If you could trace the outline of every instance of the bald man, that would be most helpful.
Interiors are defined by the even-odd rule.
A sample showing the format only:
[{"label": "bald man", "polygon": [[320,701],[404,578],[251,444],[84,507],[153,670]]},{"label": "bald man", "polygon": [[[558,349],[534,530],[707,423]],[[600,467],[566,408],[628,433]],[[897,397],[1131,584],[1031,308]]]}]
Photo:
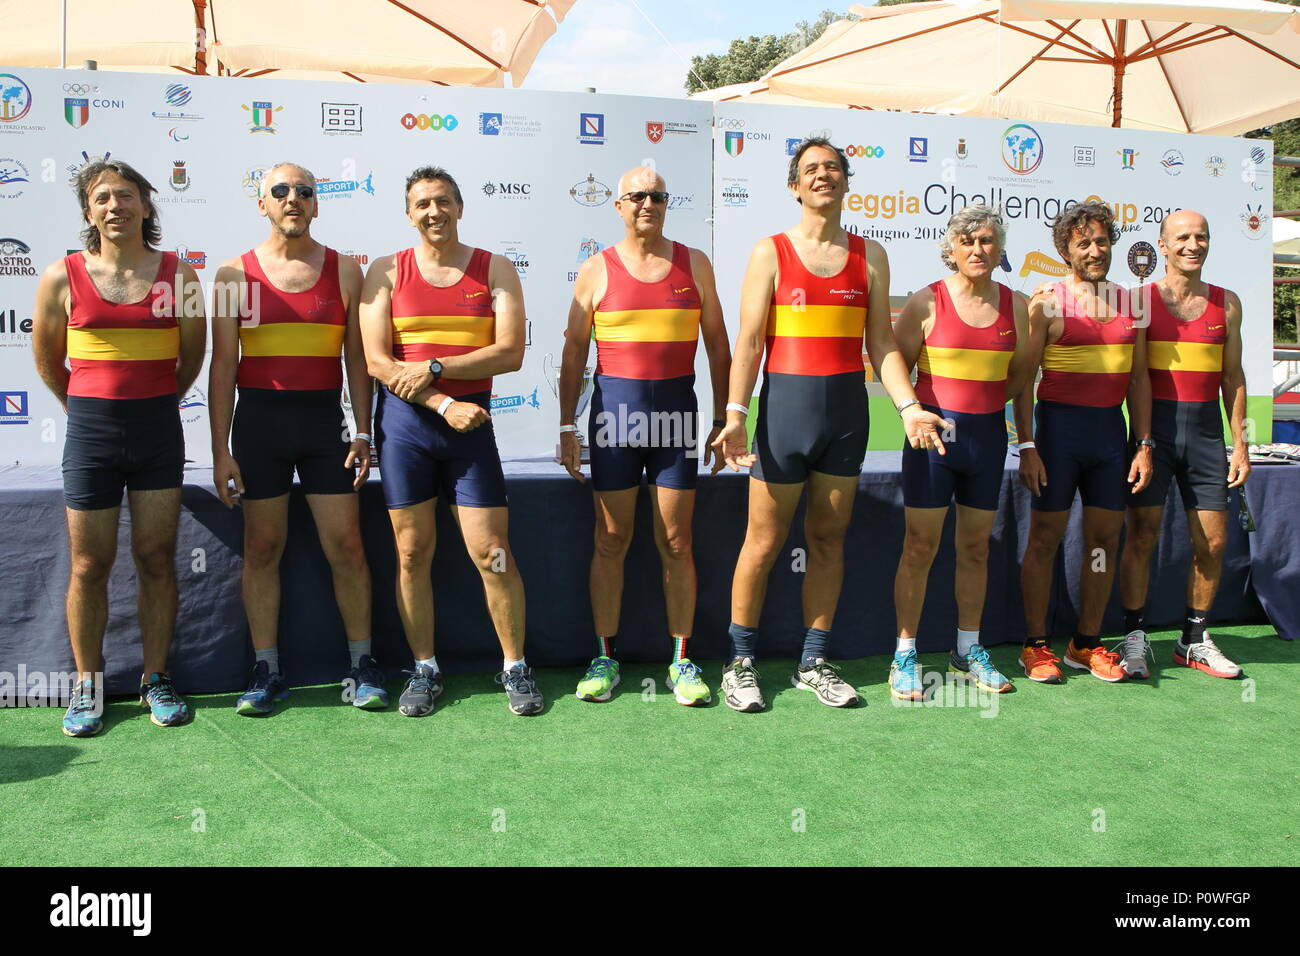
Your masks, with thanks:
[{"label": "bald man", "polygon": [[[674,649],[667,682],[680,705],[708,704],[711,694],[699,668],[686,656],[697,600],[691,529],[700,449],[694,374],[697,343],[702,332],[709,363],[714,405],[711,432],[704,446],[704,463],[709,464],[712,443],[722,429],[731,355],[710,261],[704,253],[664,237],[668,197],[664,179],[653,169],[640,166],[622,175],[614,208],[623,221],[623,239],[583,264],[576,279],[563,354],[560,391],[561,461],[572,476],[582,482],[575,410],[593,331],[597,346],[595,389],[590,408],[591,471],[596,517],[590,591],[598,652],[575,692],[580,700],[607,701],[620,678],[615,645],[620,620],[624,560],[632,537],[637,495],[643,475],[649,483],[656,542],[662,564],[668,628]],[[723,464],[715,455],[713,473]]]},{"label": "bald man", "polygon": [[[1218,588],[1228,525],[1227,490],[1243,486],[1251,470],[1245,437],[1246,385],[1242,367],[1241,302],[1234,292],[1206,283],[1201,276],[1209,252],[1210,232],[1206,217],[1192,210],[1180,210],[1163,219],[1158,244],[1166,263],[1165,277],[1144,287],[1143,305],[1148,309],[1147,347],[1152,399],[1152,434],[1155,441],[1154,476],[1149,486],[1130,501],[1127,516],[1127,538],[1120,571],[1126,634],[1122,647],[1122,664],[1130,678],[1148,677],[1149,644],[1143,626],[1151,556],[1159,537],[1163,508],[1171,482],[1176,479],[1186,514],[1193,555],[1187,583],[1185,621],[1173,654],[1173,661],[1220,678],[1239,678],[1242,669],[1219,650],[1204,628]],[[1232,460],[1225,462],[1220,396],[1232,430]]]},{"label": "bald man", "polygon": [[[343,683],[343,701],[364,709],[382,709],[389,704],[382,671],[371,656],[371,579],[361,540],[357,493],[369,471],[371,385],[361,341],[358,314],[362,276],[358,263],[313,239],[310,228],[319,211],[314,175],[302,166],[281,162],[265,172],[257,200],[258,213],[269,222],[269,235],[261,244],[223,265],[217,275],[209,385],[215,487],[228,509],[239,499],[244,521],[242,593],[256,660],[248,689],[236,702],[236,712],[244,716],[268,715],[290,692],[279,661],[280,562],[288,535],[289,496],[296,471],[330,568],[351,657],[351,672]],[[358,433],[350,436],[340,403],[345,370]]]}]

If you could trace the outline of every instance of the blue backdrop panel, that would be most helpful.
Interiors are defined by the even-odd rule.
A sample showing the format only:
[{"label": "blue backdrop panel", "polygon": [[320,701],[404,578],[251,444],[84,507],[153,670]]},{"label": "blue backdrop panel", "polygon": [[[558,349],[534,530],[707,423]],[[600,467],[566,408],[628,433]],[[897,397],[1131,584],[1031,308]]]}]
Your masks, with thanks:
[{"label": "blue backdrop panel", "polygon": [[[590,659],[594,646],[587,582],[594,522],[590,486],[573,481],[551,462],[508,462],[512,546],[527,590],[527,654],[533,665],[573,665]],[[243,689],[253,659],[239,594],[242,517],[215,498],[207,470],[187,472],[177,556],[181,606],[171,667],[180,688],[191,693]],[[0,671],[71,671],[63,604],[69,564],[58,468],[1,469],[0,520],[8,531],[0,540],[7,585],[0,593]],[[1247,537],[1234,517],[1214,622],[1265,622],[1264,608],[1284,637],[1300,635],[1300,550],[1293,529],[1300,502],[1300,465],[1258,467],[1250,481],[1250,500],[1260,531]],[[834,657],[849,658],[889,652],[895,637],[892,586],[904,530],[898,452],[871,452],[867,458],[846,546],[846,576],[832,643]],[[290,536],[282,565],[281,662],[292,683],[339,681],[347,669],[346,643],[328,569],[305,502],[297,490],[291,500]],[[731,574],[746,530],[747,477],[726,473],[700,480],[693,531],[700,591],[691,656],[716,661],[727,653]],[[440,506],[434,571],[437,655],[449,671],[499,668],[500,653],[484,603],[481,584],[447,509]],[[1019,642],[1024,635],[1017,562],[1028,532],[1029,506],[1011,457],[1007,464],[989,557],[989,591],[981,629],[986,643]],[[670,650],[647,494],[641,493],[635,536],[627,560],[619,655],[629,661],[667,661]],[[361,495],[364,543],[374,579],[375,653],[391,672],[411,664],[392,596],[396,558],[378,481],[371,480]],[[128,693],[135,687],[141,663],[128,513],[124,508],[117,563],[112,574],[106,655],[109,692]],[[801,509],[771,577],[759,641],[762,657],[795,656],[802,637],[800,591],[803,580],[794,549],[804,547]],[[1149,627],[1172,627],[1181,621],[1189,553],[1184,515],[1175,507],[1168,509],[1153,567]],[[956,629],[951,515],[932,573],[918,641],[923,653],[951,647]],[[1056,636],[1073,633],[1081,543],[1077,506],[1056,573],[1049,625]],[[1116,634],[1122,625],[1117,596],[1106,615],[1106,632]]]}]

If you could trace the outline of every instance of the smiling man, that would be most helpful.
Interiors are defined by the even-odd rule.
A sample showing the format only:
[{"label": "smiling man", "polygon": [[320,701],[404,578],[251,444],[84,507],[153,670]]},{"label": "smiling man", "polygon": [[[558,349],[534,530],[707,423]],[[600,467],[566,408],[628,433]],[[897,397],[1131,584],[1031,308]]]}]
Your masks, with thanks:
[{"label": "smiling man", "polygon": [[[696,580],[691,531],[699,453],[694,367],[698,339],[702,333],[710,365],[714,399],[713,428],[705,445],[705,464],[713,450],[708,446],[721,429],[730,362],[729,346],[710,262],[704,253],[665,238],[664,224],[669,198],[663,178],[653,168],[637,167],[621,176],[615,208],[625,225],[622,240],[584,263],[575,283],[563,355],[560,398],[562,463],[574,478],[582,479],[574,413],[594,327],[598,355],[591,409],[591,467],[596,513],[594,552],[590,572],[590,596],[599,652],[575,692],[580,700],[607,701],[619,679],[614,647],[620,620],[624,561],[632,536],[638,490],[644,473],[650,485],[655,537],[663,568],[663,582],[673,654],[667,679],[678,703],[689,706],[708,704],[711,695],[698,666],[686,656],[696,605]],[[653,423],[647,437],[626,426],[637,420]],[[715,458],[714,474],[722,467],[721,458]]]},{"label": "smiling man", "polygon": [[456,181],[441,167],[420,167],[406,181],[406,215],[420,238],[416,246],[376,260],[368,271],[362,293],[361,328],[370,373],[380,382],[375,425],[384,494],[394,533],[398,559],[397,606],[416,665],[398,704],[404,716],[419,717],[431,713],[444,684],[434,654],[432,564],[436,541],[435,504],[439,494],[447,500],[471,558],[480,571],[488,607],[505,658],[498,679],[505,687],[511,712],[522,715],[539,714],[545,704],[524,658],[524,587],[509,546],[506,487],[489,411],[493,376],[521,368],[525,339],[522,287],[514,267],[506,257],[463,244],[457,235],[465,204]]},{"label": "smiling man", "polygon": [[[314,175],[299,165],[280,162],[265,173],[259,190],[258,211],[270,224],[270,236],[258,246],[226,264],[217,272],[209,387],[215,487],[227,508],[239,497],[244,520],[242,592],[256,659],[248,691],[236,701],[236,712],[249,716],[269,713],[290,692],[279,662],[277,634],[280,608],[279,567],[288,533],[289,497],[296,470],[331,570],[336,597],[348,639],[352,670],[344,686],[344,700],[364,709],[381,709],[389,703],[381,672],[371,655],[371,577],[362,547],[357,495],[369,471],[371,382],[360,340],[358,312],[362,275],[356,261],[317,242],[309,232],[319,208]],[[348,437],[340,403],[344,364],[359,434]]]},{"label": "smiling man", "polygon": [[[1050,649],[1046,623],[1055,560],[1077,491],[1083,504],[1080,604],[1075,635],[1067,647],[1063,663],[1111,683],[1126,677],[1117,654],[1102,647],[1099,634],[1118,559],[1119,538],[1129,497],[1145,488],[1151,479],[1150,395],[1142,324],[1128,291],[1107,280],[1113,245],[1119,235],[1112,209],[1099,201],[1073,205],[1053,220],[1053,240],[1059,255],[1068,262],[1072,275],[1034,296],[1030,304],[1031,368],[1043,365],[1035,410],[1032,380],[1015,400],[1022,480],[1033,496],[1029,539],[1022,561],[1021,578],[1027,634],[1020,661],[1027,677],[1041,683],[1061,683],[1060,659]],[[1127,401],[1136,450],[1130,463],[1122,404]]]},{"label": "smiling man", "polygon": [[[766,707],[753,661],[768,578],[806,485],[808,492],[805,525],[808,560],[803,586],[803,651],[791,681],[795,687],[811,691],[828,707],[856,705],[860,697],[828,661],[831,629],[844,575],[843,546],[856,495],[868,434],[868,405],[862,356],[864,344],[874,369],[902,416],[910,446],[941,449],[942,418],[921,407],[891,328],[888,260],[881,244],[846,232],[839,220],[851,170],[842,151],[822,137],[802,140],[787,168],[789,196],[800,205],[800,222],[790,229],[759,241],[752,252],[742,285],[740,326],[731,368],[726,426],[714,444],[732,470],[750,467],[747,531],[732,580],[731,657],[721,680],[726,705],[739,712],[757,712]],[[753,449],[750,453],[745,421],[763,353],[767,353]]]},{"label": "smiling man", "polygon": [[123,486],[128,492],[144,668],[139,693],[157,726],[175,726],[189,720],[190,710],[168,676],[168,656],[175,624],[177,600],[175,549],[184,462],[184,441],[177,403],[195,381],[204,357],[206,325],[196,273],[172,253],[160,252],[161,231],[150,182],[122,161],[93,161],[77,175],[76,193],[86,227],[81,234],[86,248],[46,268],[38,287],[33,326],[33,346],[38,373],[66,410],[69,422],[62,460],[71,567],[66,603],[67,624],[79,678],[62,727],[67,736],[92,736],[102,731],[102,693],[94,678],[103,671],[103,641],[108,618],[107,581],[115,559]]},{"label": "smiling man", "polygon": [[[1242,365],[1241,302],[1235,292],[1206,283],[1201,275],[1210,247],[1210,231],[1206,218],[1193,210],[1180,210],[1164,218],[1158,245],[1166,260],[1166,276],[1145,288],[1151,321],[1146,333],[1152,395],[1152,435],[1155,441],[1154,476],[1150,486],[1129,503],[1128,535],[1120,571],[1126,634],[1122,651],[1125,670],[1132,677],[1147,677],[1149,646],[1143,626],[1151,556],[1155,548],[1170,484],[1176,478],[1186,515],[1193,556],[1188,576],[1183,630],[1172,655],[1175,662],[1221,678],[1239,678],[1242,669],[1220,651],[1204,629],[1218,588],[1228,528],[1227,489],[1244,486],[1251,469],[1245,436],[1246,386]],[[1219,395],[1231,429],[1233,448],[1230,462],[1225,462]]]}]

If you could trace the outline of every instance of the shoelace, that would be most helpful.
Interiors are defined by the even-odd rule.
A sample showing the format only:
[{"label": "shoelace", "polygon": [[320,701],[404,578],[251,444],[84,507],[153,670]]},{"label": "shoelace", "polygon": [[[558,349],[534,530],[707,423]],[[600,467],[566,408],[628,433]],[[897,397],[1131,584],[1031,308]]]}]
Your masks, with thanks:
[{"label": "shoelace", "polygon": [[84,684],[78,684],[74,691],[73,697],[70,703],[70,709],[72,713],[77,714],[89,711],[93,711],[95,708],[93,691],[87,689]]},{"label": "shoelace", "polygon": [[616,665],[612,660],[603,658],[595,661],[591,664],[588,670],[588,676],[593,679],[608,677],[615,669]]},{"label": "shoelace", "polygon": [[918,660],[916,650],[907,650],[901,659],[896,657],[895,664],[899,671],[906,671],[910,673],[913,668],[917,666]]},{"label": "shoelace", "polygon": [[1111,653],[1117,654],[1126,660],[1134,658],[1142,660],[1152,655],[1149,638],[1133,635],[1126,637],[1112,647]]},{"label": "shoelace", "polygon": [[1029,653],[1032,664],[1060,664],[1060,659],[1049,647],[1041,647],[1036,646],[1025,648]]},{"label": "shoelace", "polygon": [[678,662],[677,665],[680,680],[693,681],[699,681],[702,677],[702,671],[700,667],[692,662]]},{"label": "shoelace", "polygon": [[1231,663],[1229,660],[1209,637],[1204,637],[1201,641],[1196,644],[1190,645],[1188,653],[1192,654],[1198,646],[1202,649],[1200,656],[1208,663],[1217,667]]},{"label": "shoelace", "polygon": [[410,675],[407,688],[408,693],[412,691],[428,693],[432,693],[433,687],[431,678],[426,675],[423,670],[417,669],[413,671],[403,671],[404,674]]},{"label": "shoelace", "polygon": [[268,690],[272,676],[268,669],[255,668],[253,676],[250,683],[249,691],[260,690]]},{"label": "shoelace", "polygon": [[372,663],[357,669],[357,680],[358,684],[374,686],[382,686],[384,679],[382,671]]},{"label": "shoelace", "polygon": [[158,682],[147,685],[146,698],[151,703],[165,706],[178,704],[178,699],[174,687],[169,678],[163,677]]},{"label": "shoelace", "polygon": [[499,675],[497,679],[508,691],[512,691],[517,694],[531,695],[536,693],[535,681],[521,668],[517,668]]},{"label": "shoelace", "polygon": [[994,670],[993,665],[986,649],[979,645],[978,650],[972,650],[967,656],[969,661],[973,664],[989,670]]},{"label": "shoelace", "polygon": [[735,686],[739,688],[753,688],[757,687],[758,672],[752,665],[736,664],[732,669]]}]

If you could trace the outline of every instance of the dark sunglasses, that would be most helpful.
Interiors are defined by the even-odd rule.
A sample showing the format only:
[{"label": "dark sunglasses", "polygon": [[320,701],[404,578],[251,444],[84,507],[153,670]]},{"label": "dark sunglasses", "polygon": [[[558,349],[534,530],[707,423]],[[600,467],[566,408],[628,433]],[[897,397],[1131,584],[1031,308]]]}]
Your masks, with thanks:
[{"label": "dark sunglasses", "polygon": [[626,194],[620,198],[624,200],[630,200],[635,203],[639,204],[645,201],[647,197],[654,203],[659,204],[665,204],[669,198],[669,193],[665,191],[634,191]]},{"label": "dark sunglasses", "polygon": [[283,199],[288,196],[291,188],[295,190],[298,198],[304,200],[310,200],[314,195],[315,189],[310,186],[299,184],[292,187],[288,184],[280,183],[273,185],[270,189],[270,195],[276,199]]}]

